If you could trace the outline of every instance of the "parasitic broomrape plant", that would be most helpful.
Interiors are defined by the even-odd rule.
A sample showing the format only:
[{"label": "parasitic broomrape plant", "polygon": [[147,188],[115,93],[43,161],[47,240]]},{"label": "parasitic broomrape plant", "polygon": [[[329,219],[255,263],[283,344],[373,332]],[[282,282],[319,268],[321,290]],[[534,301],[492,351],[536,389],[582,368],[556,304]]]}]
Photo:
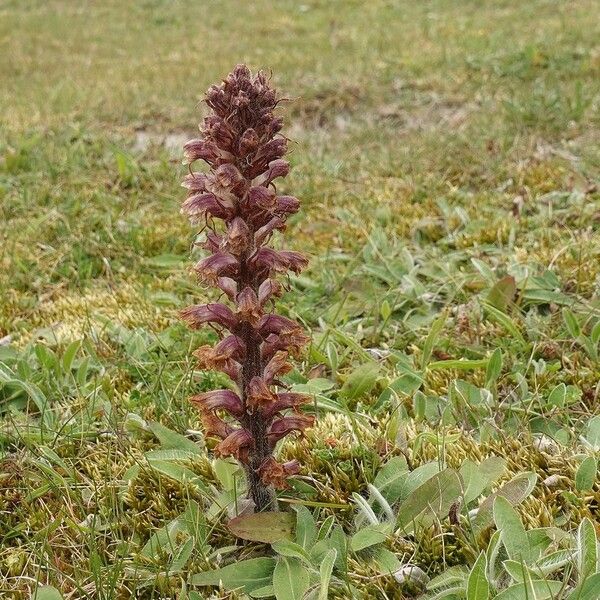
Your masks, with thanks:
[{"label": "parasitic broomrape plant", "polygon": [[[205,434],[220,439],[213,452],[220,457],[232,456],[243,464],[248,482],[249,495],[258,511],[277,509],[275,489],[286,487],[286,478],[298,472],[298,462],[278,463],[272,455],[277,442],[292,432],[301,432],[312,424],[313,418],[300,412],[298,408],[309,399],[305,395],[287,391],[279,377],[292,369],[289,357],[296,357],[308,340],[301,327],[291,319],[270,312],[273,300],[282,294],[284,286],[274,278],[289,271],[299,273],[307,264],[306,258],[298,252],[273,249],[267,245],[275,232],[284,230],[287,217],[299,210],[299,202],[294,196],[278,195],[273,181],[288,174],[290,164],[282,158],[287,150],[287,139],[279,134],[283,121],[273,113],[280,100],[263,72],[253,75],[245,65],[238,65],[221,84],[210,86],[205,100],[211,111],[201,126],[201,137],[184,144],[185,162],[191,168],[182,185],[189,191],[181,210],[194,223],[203,224],[206,234],[201,245],[208,255],[194,266],[201,282],[219,289],[230,300],[229,305],[218,302],[187,307],[181,314],[190,327],[199,328],[208,324],[220,331],[221,339],[214,347],[202,346],[194,353],[202,368],[222,371],[233,381],[235,390],[223,389],[202,393],[190,398],[200,411]],[[194,172],[190,166],[199,159],[209,165],[208,172]]]}]

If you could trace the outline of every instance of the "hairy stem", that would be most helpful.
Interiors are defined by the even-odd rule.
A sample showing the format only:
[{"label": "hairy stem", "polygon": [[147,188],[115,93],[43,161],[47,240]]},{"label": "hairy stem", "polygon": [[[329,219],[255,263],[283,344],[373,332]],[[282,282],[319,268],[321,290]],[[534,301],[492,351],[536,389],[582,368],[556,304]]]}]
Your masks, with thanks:
[{"label": "hairy stem", "polygon": [[[277,503],[275,491],[273,486],[264,484],[258,473],[260,467],[268,457],[272,456],[272,451],[268,442],[267,431],[268,425],[260,412],[246,412],[242,421],[243,426],[251,433],[254,440],[254,446],[249,450],[248,461],[245,467],[248,483],[249,495],[254,502],[256,511],[277,510]],[[245,342],[247,350],[246,357],[242,365],[242,399],[245,409],[246,405],[248,385],[253,377],[260,376],[263,370],[263,366],[260,354],[260,340],[251,326],[246,324],[243,332],[240,336]]]}]

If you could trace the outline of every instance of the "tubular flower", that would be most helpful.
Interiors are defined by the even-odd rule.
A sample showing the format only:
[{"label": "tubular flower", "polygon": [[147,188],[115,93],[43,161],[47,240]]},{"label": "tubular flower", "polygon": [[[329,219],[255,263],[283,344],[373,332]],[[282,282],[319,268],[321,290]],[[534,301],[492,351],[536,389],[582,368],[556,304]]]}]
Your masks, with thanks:
[{"label": "tubular flower", "polygon": [[190,398],[190,401],[198,407],[202,411],[212,412],[218,409],[226,410],[231,415],[238,417],[244,413],[241,400],[237,394],[230,390],[223,389],[221,390],[215,390],[199,394]]},{"label": "tubular flower", "polygon": [[[191,401],[200,411],[206,435],[220,438],[214,453],[219,456],[233,456],[243,464],[248,478],[249,493],[258,511],[277,508],[274,488],[286,488],[286,477],[298,473],[299,465],[295,462],[279,464],[272,455],[278,441],[292,432],[300,433],[312,424],[313,418],[298,412],[309,399],[305,395],[277,390],[280,377],[291,370],[290,357],[297,357],[309,339],[297,322],[270,312],[273,300],[281,295],[284,288],[274,277],[290,272],[298,273],[307,266],[307,259],[299,252],[275,249],[267,245],[274,235],[285,230],[286,219],[299,210],[299,202],[294,196],[278,195],[274,181],[289,174],[289,163],[283,158],[287,151],[287,139],[279,134],[283,121],[273,114],[280,99],[262,71],[253,76],[245,65],[238,65],[221,84],[210,86],[205,100],[211,111],[201,126],[200,137],[184,145],[184,162],[191,169],[182,184],[188,193],[181,210],[192,222],[205,225],[207,234],[199,245],[207,253],[194,267],[201,282],[216,287],[233,306],[217,303],[190,306],[181,312],[182,319],[193,329],[208,325],[222,332],[221,341],[213,347],[203,345],[194,352],[202,367],[222,371],[233,380],[236,390],[215,390],[192,396]],[[207,172],[192,171],[192,164],[199,159],[210,166]]]},{"label": "tubular flower", "polygon": [[278,488],[283,489],[288,487],[286,481],[287,477],[299,473],[299,463],[295,460],[284,463],[279,463],[272,457],[268,457],[258,470],[263,480]]}]

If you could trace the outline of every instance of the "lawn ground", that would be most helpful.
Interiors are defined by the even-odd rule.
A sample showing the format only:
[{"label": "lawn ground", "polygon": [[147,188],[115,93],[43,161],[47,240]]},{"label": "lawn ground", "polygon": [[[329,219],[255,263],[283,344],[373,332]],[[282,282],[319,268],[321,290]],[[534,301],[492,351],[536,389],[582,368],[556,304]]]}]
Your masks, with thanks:
[{"label": "lawn ground", "polygon": [[[493,456],[505,459],[501,482],[528,471],[538,476],[534,490],[517,508],[527,528],[556,527],[571,534],[586,516],[599,528],[597,459],[600,448],[600,191],[600,24],[597,1],[426,1],[185,2],[181,1],[95,2],[3,0],[0,9],[0,597],[25,599],[41,584],[53,585],[67,598],[185,598],[181,582],[232,557],[250,556],[257,548],[234,539],[200,488],[224,485],[201,436],[199,420],[185,398],[219,383],[216,375],[196,371],[190,352],[212,334],[189,332],[177,319],[177,310],[207,297],[190,272],[193,231],[180,212],[181,144],[196,132],[204,90],[239,62],[272,70],[274,84],[291,100],[282,107],[293,149],[285,190],[302,199],[302,209],[287,228],[287,245],[311,253],[311,268],[292,282],[279,308],[306,323],[314,342],[290,381],[314,394],[319,423],[304,439],[285,443],[280,453],[302,460],[301,478],[285,497],[308,503],[319,523],[332,513],[348,535],[353,533],[355,500],[391,458],[405,456],[411,470],[430,462],[455,468]],[[387,537],[385,547],[433,577],[454,565],[472,565],[491,533],[467,539],[444,521],[417,536]],[[209,533],[176,569],[171,554],[148,547],[150,536],[193,504],[202,507]],[[332,597],[403,598],[411,592],[371,565],[371,557],[355,553]],[[196,441],[200,452],[186,464],[198,481],[183,477],[163,451],[176,447],[171,430]]]}]

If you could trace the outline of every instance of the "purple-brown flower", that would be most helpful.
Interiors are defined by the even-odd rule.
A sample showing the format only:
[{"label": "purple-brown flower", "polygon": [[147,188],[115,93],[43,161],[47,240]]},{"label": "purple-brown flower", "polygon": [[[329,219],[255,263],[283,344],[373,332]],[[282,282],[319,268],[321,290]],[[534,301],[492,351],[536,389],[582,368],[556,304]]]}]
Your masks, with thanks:
[{"label": "purple-brown flower", "polygon": [[[185,163],[191,167],[182,185],[189,191],[181,210],[193,223],[205,226],[206,235],[202,245],[207,255],[194,266],[200,281],[219,289],[233,305],[214,303],[190,306],[182,311],[182,318],[193,328],[209,325],[222,332],[222,340],[213,347],[201,346],[195,353],[202,367],[221,371],[233,380],[236,390],[215,390],[194,396],[191,400],[200,411],[206,435],[221,439],[214,451],[217,456],[233,456],[245,466],[250,493],[257,510],[277,510],[274,487],[283,488],[287,477],[298,472],[297,462],[279,464],[272,455],[276,442],[292,432],[301,433],[313,424],[313,418],[299,413],[299,407],[309,399],[305,395],[278,390],[282,385],[279,378],[293,368],[288,358],[297,356],[309,339],[296,321],[269,312],[272,300],[282,294],[283,287],[274,277],[289,272],[299,273],[307,264],[307,259],[298,252],[274,249],[268,245],[273,235],[284,230],[286,219],[299,210],[299,202],[294,196],[278,195],[274,181],[289,173],[289,163],[283,159],[287,150],[287,139],[279,134],[283,121],[273,113],[280,100],[263,72],[253,75],[245,65],[238,65],[221,84],[209,87],[205,100],[211,110],[201,126],[201,136],[184,145]],[[208,172],[194,172],[191,165],[198,159],[210,165]]]}]

